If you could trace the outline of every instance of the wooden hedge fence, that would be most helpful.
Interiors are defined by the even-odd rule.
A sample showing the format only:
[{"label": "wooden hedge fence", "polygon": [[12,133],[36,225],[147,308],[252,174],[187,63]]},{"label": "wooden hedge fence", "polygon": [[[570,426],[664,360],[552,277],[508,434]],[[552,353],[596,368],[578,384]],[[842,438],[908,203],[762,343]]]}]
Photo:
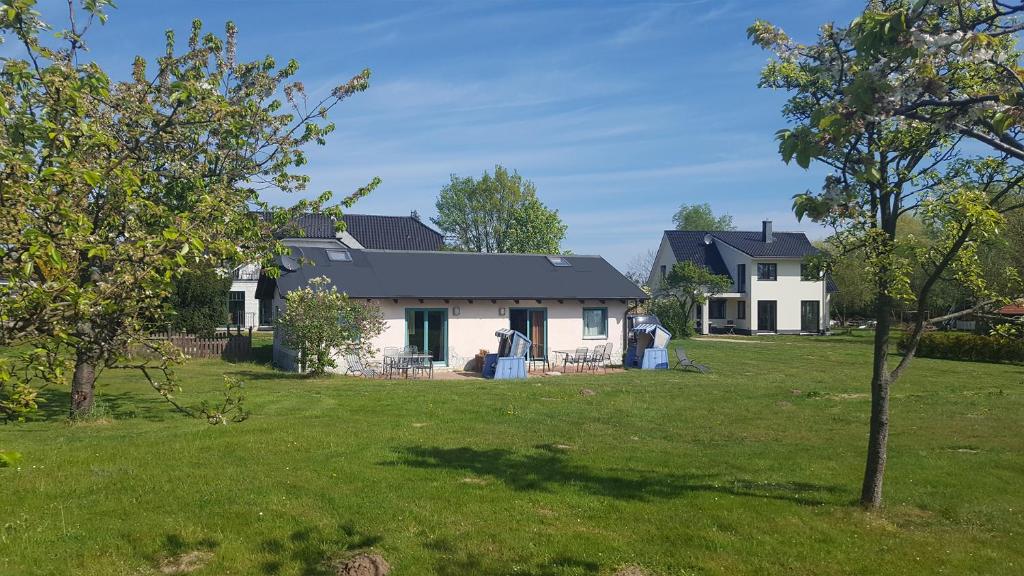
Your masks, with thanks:
[{"label": "wooden hedge fence", "polygon": [[212,337],[205,338],[190,334],[169,331],[162,333],[151,334],[151,338],[168,341],[185,354],[193,358],[221,358],[229,360],[245,360],[250,358],[252,350],[252,336],[253,328],[248,328],[244,333],[242,328],[238,327],[234,331],[218,332]]}]

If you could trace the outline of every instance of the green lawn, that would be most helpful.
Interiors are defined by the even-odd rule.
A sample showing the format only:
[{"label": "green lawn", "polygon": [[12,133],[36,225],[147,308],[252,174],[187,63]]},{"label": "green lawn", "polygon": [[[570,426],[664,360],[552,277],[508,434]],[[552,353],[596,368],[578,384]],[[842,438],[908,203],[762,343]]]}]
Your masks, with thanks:
[{"label": "green lawn", "polygon": [[533,379],[526,382],[306,380],[255,365],[196,360],[179,370],[186,400],[215,396],[223,372],[246,379],[253,417],[244,423],[215,427],[175,415],[132,374],[104,373],[101,399],[113,420],[71,425],[62,420],[67,394],[52,395],[42,421],[0,427],[0,449],[23,452],[20,469],[0,469],[0,574],[139,575],[157,573],[162,560],[188,551],[206,550],[209,563],[192,574],[330,574],[326,561],[371,546],[390,561],[397,575],[441,574],[610,575],[624,565],[642,566],[651,574],[1024,574],[1024,367],[918,359],[893,392],[892,434],[884,513],[866,514],[855,507],[866,444],[869,346],[864,336],[827,338],[777,337],[760,342],[688,342],[689,355],[714,367],[714,374],[631,372],[606,376]]}]

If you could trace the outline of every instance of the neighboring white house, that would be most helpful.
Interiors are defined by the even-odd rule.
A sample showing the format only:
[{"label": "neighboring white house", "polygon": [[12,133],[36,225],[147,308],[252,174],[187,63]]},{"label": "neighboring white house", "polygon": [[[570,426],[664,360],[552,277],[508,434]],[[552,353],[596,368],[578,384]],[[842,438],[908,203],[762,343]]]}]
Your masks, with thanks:
[{"label": "neighboring white house", "polygon": [[732,331],[742,334],[768,333],[815,334],[826,332],[829,327],[831,282],[806,278],[804,271],[804,258],[819,253],[803,233],[773,232],[771,221],[764,221],[761,231],[665,231],[647,282],[656,295],[662,281],[675,263],[690,260],[732,280],[730,292],[716,295],[696,310],[693,319],[699,323],[701,333]]},{"label": "neighboring white house", "polygon": [[[280,232],[278,236],[283,244],[293,247],[310,247],[359,249],[363,248],[422,251],[440,250],[443,245],[443,235],[424,224],[415,216],[396,216],[349,214],[342,215],[346,230],[337,233],[334,220],[330,217],[320,214],[305,214],[296,219],[291,227]],[[246,264],[233,270],[228,302],[228,323],[232,326],[260,328],[271,328],[275,316],[269,300],[261,301],[256,298],[256,289],[261,270],[257,264]]]},{"label": "neighboring white house", "polygon": [[[613,343],[613,357],[620,358],[623,350],[625,318],[647,295],[599,256],[562,256],[310,248],[294,248],[292,258],[286,259],[279,278],[261,277],[258,295],[279,311],[285,308],[284,296],[290,291],[305,286],[311,278],[325,276],[350,297],[364,299],[382,307],[387,329],[369,344],[378,354],[385,349],[412,345],[432,355],[436,368],[466,369],[481,349],[495,350],[497,329],[512,328],[532,338],[531,358],[553,358],[553,352]],[[296,369],[296,354],[283,345],[281,335],[275,332],[274,363],[285,369]],[[300,257],[312,264],[298,265]],[[339,370],[345,370],[344,362],[339,362]]]}]

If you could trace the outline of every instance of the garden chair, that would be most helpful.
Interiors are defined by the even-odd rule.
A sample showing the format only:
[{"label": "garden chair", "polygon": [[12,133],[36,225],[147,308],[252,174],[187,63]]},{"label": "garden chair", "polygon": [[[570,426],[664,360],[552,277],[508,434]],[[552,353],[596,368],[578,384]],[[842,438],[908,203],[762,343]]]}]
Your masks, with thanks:
[{"label": "garden chair", "polygon": [[383,359],[384,357],[382,368],[389,378],[393,377],[393,372],[394,372],[398,354],[402,351],[397,347],[385,347],[383,350]]},{"label": "garden chair", "polygon": [[415,360],[408,355],[419,353],[418,352],[418,348],[414,345],[405,345],[400,351],[392,367],[392,371],[397,371],[403,373],[406,378],[414,371]]},{"label": "garden chair", "polygon": [[587,368],[596,372],[597,368],[603,364],[604,360],[605,352],[607,345],[597,345],[589,355],[587,362]]},{"label": "garden chair", "polygon": [[563,372],[570,363],[576,366],[577,372],[581,371],[587,361],[589,350],[587,347],[578,347],[573,354],[566,354],[563,365]]},{"label": "garden chair", "polygon": [[373,365],[364,363],[358,355],[354,354],[347,354],[345,360],[347,365],[346,374],[358,375],[363,377],[376,378],[381,376],[382,372]]},{"label": "garden chair", "polygon": [[606,373],[607,371],[607,367],[611,364],[614,345],[613,343],[607,343],[605,346],[604,354],[601,362],[601,366]]},{"label": "garden chair", "polygon": [[694,362],[688,358],[684,349],[680,347],[676,347],[675,352],[677,360],[673,368],[681,368],[685,370],[688,368],[693,368],[703,374],[711,371],[710,367],[700,364]]}]

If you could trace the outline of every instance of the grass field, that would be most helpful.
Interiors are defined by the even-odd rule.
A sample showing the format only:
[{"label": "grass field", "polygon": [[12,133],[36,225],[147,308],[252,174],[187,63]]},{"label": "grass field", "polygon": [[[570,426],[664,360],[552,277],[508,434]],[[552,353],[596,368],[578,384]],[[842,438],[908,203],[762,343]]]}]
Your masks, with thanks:
[{"label": "grass field", "polygon": [[53,393],[40,421],[0,427],[0,449],[23,453],[20,469],[0,469],[0,574],[159,575],[161,561],[198,550],[206,563],[191,574],[330,574],[329,560],[370,547],[392,563],[396,575],[440,574],[611,575],[624,566],[641,566],[650,574],[1022,574],[1024,564],[1024,367],[918,359],[893,391],[892,433],[884,512],[869,515],[854,507],[862,471],[867,428],[868,341],[857,336],[827,338],[778,337],[759,342],[689,341],[689,355],[714,367],[714,374],[636,372],[599,376],[534,379],[525,382],[310,380],[271,371],[262,365],[195,361],[180,369],[185,401],[216,396],[224,372],[246,380],[252,419],[218,428],[177,416],[132,374],[104,373],[100,398],[111,419],[72,425],[63,421],[67,393]]}]

